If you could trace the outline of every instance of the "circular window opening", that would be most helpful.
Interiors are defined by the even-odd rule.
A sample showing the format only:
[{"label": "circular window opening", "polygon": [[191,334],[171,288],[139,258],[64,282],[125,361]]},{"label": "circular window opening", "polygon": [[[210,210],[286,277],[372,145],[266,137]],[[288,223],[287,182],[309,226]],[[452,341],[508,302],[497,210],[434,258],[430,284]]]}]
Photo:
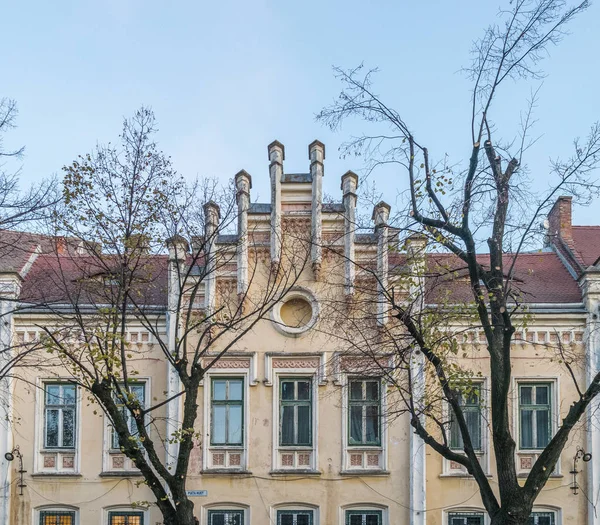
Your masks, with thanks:
[{"label": "circular window opening", "polygon": [[307,326],[313,317],[313,310],[309,301],[301,297],[296,297],[287,301],[281,306],[280,313],[281,320],[284,325],[290,328],[303,328]]}]

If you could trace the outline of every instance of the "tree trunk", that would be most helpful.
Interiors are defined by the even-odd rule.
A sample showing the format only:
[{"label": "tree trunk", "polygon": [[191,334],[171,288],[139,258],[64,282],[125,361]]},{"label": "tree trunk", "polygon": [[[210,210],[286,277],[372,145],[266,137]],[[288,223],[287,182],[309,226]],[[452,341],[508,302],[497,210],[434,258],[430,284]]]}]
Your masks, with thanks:
[{"label": "tree trunk", "polygon": [[176,505],[176,513],[168,516],[163,516],[163,525],[198,525],[199,523],[198,519],[194,515],[194,505],[188,498],[182,498]]},{"label": "tree trunk", "polygon": [[529,525],[529,521],[530,511],[522,509],[515,509],[513,505],[509,508],[503,507],[491,518],[490,525]]}]

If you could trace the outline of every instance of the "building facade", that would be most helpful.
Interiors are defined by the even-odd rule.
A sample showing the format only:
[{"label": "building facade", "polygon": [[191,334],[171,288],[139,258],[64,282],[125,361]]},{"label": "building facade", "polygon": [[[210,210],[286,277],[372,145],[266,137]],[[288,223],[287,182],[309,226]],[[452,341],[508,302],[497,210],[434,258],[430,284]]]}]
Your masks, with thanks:
[{"label": "building facade", "polygon": [[[409,525],[485,525],[488,521],[474,480],[458,465],[444,459],[427,447],[413,431],[408,416],[390,409],[396,404],[393,385],[346,347],[327,325],[325,317],[345,305],[360,286],[374,290],[373,326],[391,323],[382,294],[401,269],[419,262],[410,254],[424,242],[418,237],[403,239],[401,233],[388,226],[390,207],[382,202],[374,207],[372,232],[357,231],[356,208],[358,177],[350,171],[341,177],[342,202],[323,203],[325,146],[316,140],[309,147],[310,172],[297,174],[284,173],[284,146],[277,142],[268,145],[271,203],[253,203],[250,176],[242,170],[236,177],[238,211],[236,233],[215,235],[215,243],[232,257],[202,285],[198,309],[211,312],[221,299],[266,278],[255,270],[281,260],[287,244],[301,244],[308,236],[307,263],[283,300],[218,361],[208,354],[201,359],[207,369],[198,399],[197,442],[193,450],[187,485],[201,525]],[[109,420],[70,379],[69,372],[50,362],[25,368],[1,386],[6,415],[0,434],[2,457],[2,500],[0,523],[19,525],[158,525],[163,521],[137,469],[121,450]],[[600,227],[572,226],[569,198],[559,198],[549,217],[545,250],[519,256],[515,277],[521,284],[523,302],[527,304],[527,320],[514,338],[513,434],[517,442],[516,464],[523,479],[560,422],[576,392],[571,376],[548,349],[559,342],[580,358],[574,377],[584,385],[600,367],[600,342],[597,329],[600,295]],[[0,259],[3,319],[0,338],[9,362],[11,348],[41,340],[43,327],[54,323],[52,311],[30,300],[43,289],[50,295],[61,256],[72,258],[70,250],[57,250],[58,240],[20,233],[18,240]],[[537,525],[600,524],[596,507],[600,497],[600,426],[598,404],[574,434],[534,509],[531,523]],[[143,406],[178,392],[181,387],[158,349],[157,336],[168,342],[179,314],[171,309],[173,268],[187,259],[172,242],[169,255],[153,255],[160,279],[154,294],[155,332],[142,323],[128,323],[127,341],[137,360],[138,373],[132,388]],[[470,429],[493,486],[496,475],[485,406],[490,371],[479,332],[466,329],[460,358],[478,374],[476,402],[465,397]],[[180,401],[171,401],[158,412],[153,433],[169,436],[179,428]],[[578,460],[574,479],[574,459],[580,449],[593,456],[591,461]],[[176,452],[176,443],[164,443],[165,463]],[[451,446],[460,450],[460,439],[449,427]],[[209,206],[206,223],[209,228],[218,212]],[[397,246],[401,238],[407,247],[406,254]]]}]

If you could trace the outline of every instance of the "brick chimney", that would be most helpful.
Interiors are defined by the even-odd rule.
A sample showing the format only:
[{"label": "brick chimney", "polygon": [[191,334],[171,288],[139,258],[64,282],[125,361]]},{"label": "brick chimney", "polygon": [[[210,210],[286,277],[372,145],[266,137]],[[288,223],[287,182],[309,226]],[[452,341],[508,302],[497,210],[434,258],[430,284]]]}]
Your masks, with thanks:
[{"label": "brick chimney", "polygon": [[559,196],[548,215],[548,235],[550,242],[558,237],[559,237],[568,244],[572,243],[573,239],[572,234],[572,197],[568,196]]}]

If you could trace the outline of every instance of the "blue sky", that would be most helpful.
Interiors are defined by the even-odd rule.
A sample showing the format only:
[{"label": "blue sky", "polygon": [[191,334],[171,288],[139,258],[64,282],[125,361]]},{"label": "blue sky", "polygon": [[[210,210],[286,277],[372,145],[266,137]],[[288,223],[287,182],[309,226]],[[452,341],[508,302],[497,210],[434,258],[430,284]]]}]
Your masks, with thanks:
[{"label": "blue sky", "polygon": [[[17,129],[7,137],[7,145],[26,145],[23,174],[25,184],[52,174],[97,143],[117,139],[123,116],[131,115],[141,104],[152,106],[158,119],[160,147],[173,158],[176,169],[187,177],[216,176],[226,180],[244,167],[253,177],[253,199],[268,200],[268,175],[267,144],[276,138],[286,145],[286,172],[308,171],[307,145],[316,137],[327,145],[324,191],[338,197],[340,177],[348,168],[360,172],[361,159],[338,159],[337,148],[346,137],[361,130],[361,123],[351,123],[335,134],[314,121],[314,114],[338,94],[340,86],[332,76],[331,65],[349,68],[363,62],[369,67],[380,67],[375,89],[406,118],[437,159],[448,153],[454,161],[466,160],[470,154],[469,105],[469,82],[458,70],[468,63],[470,44],[496,16],[497,2],[437,1],[282,1],[161,2],[148,0],[6,2],[3,7],[0,37],[3,53],[0,81],[0,95],[16,99],[20,110]],[[526,158],[538,186],[547,184],[549,158],[570,154],[573,137],[585,136],[591,124],[600,118],[597,26],[600,22],[600,3],[594,5],[570,26],[571,33],[543,65],[548,74],[540,93],[536,134],[543,136]],[[501,133],[512,138],[531,85],[510,86],[497,103],[495,116]],[[392,203],[401,184],[395,174],[388,172],[373,177],[384,198]],[[581,224],[600,224],[597,201],[592,207],[574,209],[574,222]]]}]

